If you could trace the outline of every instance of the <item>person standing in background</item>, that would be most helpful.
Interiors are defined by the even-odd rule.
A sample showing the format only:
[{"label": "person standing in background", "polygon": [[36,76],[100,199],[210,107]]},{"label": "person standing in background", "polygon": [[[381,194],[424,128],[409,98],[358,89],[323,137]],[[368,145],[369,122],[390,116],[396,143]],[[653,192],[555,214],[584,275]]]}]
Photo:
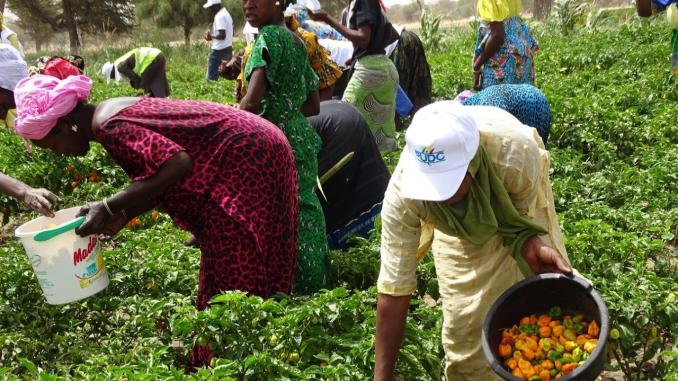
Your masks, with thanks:
[{"label": "person standing in background", "polygon": [[472,64],[473,76],[473,89],[478,91],[497,84],[535,84],[534,55],[539,48],[528,27],[520,18],[521,0],[479,0],[477,4],[477,11],[481,21],[478,30],[475,54]]},{"label": "person standing in background", "polygon": [[678,13],[677,0],[636,0],[636,9],[639,16],[645,18],[652,16],[652,15],[666,10],[668,24],[672,28],[671,43],[672,53],[671,51],[672,71],[673,76],[678,82]]},{"label": "person standing in background", "polygon": [[212,30],[205,33],[204,38],[207,41],[211,41],[211,50],[208,61],[207,80],[217,81],[219,77],[219,67],[223,61],[231,60],[232,54],[233,26],[232,16],[229,13],[222,5],[221,0],[207,0],[203,7],[209,10],[213,17]]}]

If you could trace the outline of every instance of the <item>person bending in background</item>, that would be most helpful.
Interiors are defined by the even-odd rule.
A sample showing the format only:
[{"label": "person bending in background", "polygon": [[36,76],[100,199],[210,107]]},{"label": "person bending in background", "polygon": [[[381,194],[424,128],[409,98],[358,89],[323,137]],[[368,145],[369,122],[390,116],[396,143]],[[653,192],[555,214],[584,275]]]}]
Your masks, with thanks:
[{"label": "person bending in background", "polygon": [[54,56],[45,56],[41,57],[36,60],[36,65],[29,68],[29,76],[39,74],[50,75],[60,79],[64,79],[69,76],[76,75],[80,75],[84,73],[85,66],[85,62],[83,58],[77,55],[71,55],[66,57]]},{"label": "person bending in background", "polygon": [[[258,116],[227,106],[210,102],[128,97],[109,99],[97,105],[86,103],[93,82],[86,76],[71,76],[62,81],[50,76],[37,75],[23,80],[17,86],[15,94],[18,114],[14,132],[40,147],[61,155],[85,156],[94,142],[99,143],[130,178],[132,184],[115,194],[80,209],[87,219],[75,232],[82,236],[92,234],[115,235],[131,219],[156,207],[170,215],[178,226],[193,233],[198,239],[201,255],[196,307],[201,310],[207,308],[211,297],[225,290],[239,290],[266,298],[280,292],[291,293],[296,255],[296,231],[297,201],[294,157],[288,141],[278,127]],[[209,347],[194,349],[193,360],[197,366],[209,363]]]},{"label": "person bending in background", "polygon": [[392,151],[396,149],[395,132],[395,101],[397,85],[399,80],[396,66],[385,56],[385,48],[399,37],[382,12],[380,5],[376,0],[350,0],[342,22],[337,21],[321,9],[314,12],[308,11],[310,19],[327,23],[355,45],[352,59],[353,72],[344,92],[343,99],[358,108],[370,127],[378,146],[381,151]]},{"label": "person bending in background", "polygon": [[416,33],[394,25],[395,30],[400,34],[398,40],[386,48],[386,53],[393,62],[398,72],[399,78],[399,85],[407,95],[413,105],[410,115],[414,115],[419,109],[431,103],[432,99],[432,79],[428,62],[426,56],[424,46]]},{"label": "person bending in background", "polygon": [[425,106],[415,115],[406,135],[406,144],[387,189],[382,210],[381,266],[377,286],[378,291],[376,324],[375,381],[392,380],[412,294],[416,288],[416,269],[418,260],[432,248],[442,301],[443,316],[442,343],[445,354],[445,374],[447,380],[473,380],[484,381],[497,379],[484,357],[481,345],[481,332],[484,320],[491,305],[506,289],[528,275],[548,272],[571,273],[561,232],[555,211],[549,176],[549,157],[534,129],[526,127],[506,111],[494,107],[464,106],[450,100]]},{"label": "person bending in background", "polygon": [[[322,148],[318,155],[318,172],[321,177],[330,176],[322,185],[322,191],[317,191],[324,213],[330,246],[334,249],[345,249],[349,246],[348,241],[351,236],[358,235],[366,237],[373,228],[375,219],[379,215],[383,198],[390,176],[389,172],[379,152],[368,125],[358,110],[349,103],[334,100],[320,103],[320,114],[308,118],[311,125],[322,139]],[[349,154],[353,156],[344,165],[334,172],[337,164]]]},{"label": "person bending in background", "polygon": [[496,84],[535,84],[534,55],[539,47],[530,32],[528,26],[520,19],[521,0],[479,0],[477,4],[478,15],[481,21],[478,30],[475,53],[472,63],[474,90],[480,90]]},{"label": "person bending in background", "polygon": [[4,24],[4,15],[0,13],[0,43],[7,44],[12,46],[19,52],[21,57],[24,58],[24,52],[23,47],[18,38],[17,34],[9,28]]},{"label": "person bending in background", "polygon": [[678,0],[636,0],[636,6],[638,15],[643,18],[649,17],[655,13],[665,11],[666,9],[668,22],[672,29],[671,44],[671,49],[672,73],[676,81],[678,81],[678,6],[677,8]]},{"label": "person bending in background", "polygon": [[150,47],[143,47],[133,49],[117,59],[112,65],[109,61],[102,68],[102,73],[107,82],[113,78],[117,83],[122,76],[126,77],[134,89],[141,89],[151,97],[160,98],[167,98],[170,94],[169,86],[166,74],[166,59],[164,54],[159,49]]},{"label": "person bending in background", "polygon": [[321,146],[320,137],[310,126],[305,116],[317,115],[319,111],[318,78],[311,68],[303,42],[285,26],[283,11],[286,5],[283,1],[267,0],[243,0],[243,10],[246,20],[260,32],[252,46],[250,57],[244,66],[246,94],[239,104],[241,108],[265,118],[277,125],[285,133],[294,151],[298,175],[299,213],[298,242],[298,263],[294,291],[300,293],[313,293],[327,286],[328,279],[327,244],[325,233],[325,222],[321,205],[314,191],[318,172],[317,154]]},{"label": "person bending in background", "polygon": [[209,10],[213,20],[212,29],[204,34],[204,40],[211,42],[211,49],[208,61],[207,80],[217,81],[219,77],[219,68],[223,61],[227,61],[231,59],[232,55],[233,25],[232,17],[225,7],[222,6],[221,0],[207,0],[203,7]]},{"label": "person bending in background", "polygon": [[492,106],[500,108],[510,113],[515,117],[523,124],[535,128],[540,136],[546,148],[551,126],[551,110],[547,99],[541,91],[532,85],[526,84],[519,85],[503,84],[489,87],[477,93],[462,101],[462,104],[468,106]]}]

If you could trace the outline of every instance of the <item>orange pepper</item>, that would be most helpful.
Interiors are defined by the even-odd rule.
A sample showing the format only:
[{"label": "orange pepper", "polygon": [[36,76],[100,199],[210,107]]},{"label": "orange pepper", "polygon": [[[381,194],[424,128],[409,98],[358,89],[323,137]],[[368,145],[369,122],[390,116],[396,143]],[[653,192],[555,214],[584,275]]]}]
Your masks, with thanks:
[{"label": "orange pepper", "polygon": [[558,320],[552,320],[549,324],[550,327],[553,328],[556,326],[561,325],[562,325],[562,322]]},{"label": "orange pepper", "polygon": [[520,322],[520,326],[529,325],[530,323],[530,319],[527,315],[526,317],[521,318]]},{"label": "orange pepper", "polygon": [[528,348],[533,351],[533,352],[538,350],[539,347],[536,338],[531,337],[527,337],[525,340],[527,348]]},{"label": "orange pepper", "polygon": [[595,349],[597,344],[598,344],[598,340],[596,339],[589,339],[584,345],[584,351],[585,349],[588,353],[592,353]]},{"label": "orange pepper", "polygon": [[556,360],[554,363],[554,367],[558,370],[560,371],[562,368],[562,363],[560,361]]},{"label": "orange pepper", "polygon": [[512,355],[512,348],[510,344],[500,344],[499,347],[499,353],[502,358],[509,357]]},{"label": "orange pepper", "polygon": [[539,316],[537,324],[540,326],[548,326],[551,321],[551,317],[549,315],[543,314]]},{"label": "orange pepper", "polygon": [[522,380],[525,380],[526,378],[520,369],[521,368],[516,368],[512,371],[512,375]]},{"label": "orange pepper", "polygon": [[526,348],[521,351],[522,355],[522,358],[528,361],[532,361],[535,357],[535,352],[528,348]]},{"label": "orange pepper", "polygon": [[571,373],[578,365],[579,364],[574,362],[572,363],[568,363],[563,365],[562,368],[562,373],[565,375]]},{"label": "orange pepper", "polygon": [[596,338],[599,336],[600,330],[600,329],[594,319],[588,326],[588,331],[587,333],[591,336]]},{"label": "orange pepper", "polygon": [[[521,370],[526,371],[524,370],[531,369],[532,369],[532,366],[530,362],[522,359],[519,359],[518,362],[518,366]],[[522,372],[524,373],[526,372]]]},{"label": "orange pepper", "polygon": [[537,324],[538,320],[537,316],[535,314],[531,314],[529,318],[529,324],[533,325]]},{"label": "orange pepper", "polygon": [[548,370],[550,370],[554,368],[554,362],[548,359],[543,361],[542,361],[541,365],[543,369]]},{"label": "orange pepper", "polygon": [[512,370],[516,369],[518,365],[518,361],[516,359],[512,358],[508,359],[510,360],[507,360],[506,364],[510,370]]},{"label": "orange pepper", "polygon": [[552,333],[555,338],[562,336],[563,333],[565,329],[564,326],[560,325],[556,325],[558,326],[552,327]]},{"label": "orange pepper", "polygon": [[509,340],[513,336],[509,329],[506,329],[502,331],[502,339],[509,338]]},{"label": "orange pepper", "polygon": [[575,339],[576,343],[580,346],[582,346],[586,343],[585,342],[590,338],[586,336],[588,335],[580,335]]},{"label": "orange pepper", "polygon": [[539,373],[539,377],[540,377],[542,381],[550,381],[550,372],[547,370],[543,370]]},{"label": "orange pepper", "polygon": [[547,325],[543,326],[542,325],[539,329],[539,335],[544,338],[547,337],[549,337],[551,334],[551,328]]}]

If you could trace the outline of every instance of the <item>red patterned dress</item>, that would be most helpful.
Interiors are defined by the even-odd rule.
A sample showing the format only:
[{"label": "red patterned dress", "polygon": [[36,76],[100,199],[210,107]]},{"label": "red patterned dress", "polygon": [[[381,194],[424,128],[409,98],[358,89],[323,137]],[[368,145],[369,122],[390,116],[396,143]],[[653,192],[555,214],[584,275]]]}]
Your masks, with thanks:
[{"label": "red patterned dress", "polygon": [[278,127],[260,117],[231,107],[209,102],[142,98],[138,103],[122,110],[94,131],[95,137],[134,182],[153,176],[165,161],[178,152],[184,151],[192,158],[193,170],[189,175],[150,202],[171,216],[178,226],[193,233],[200,243],[201,255],[197,308],[206,309],[210,298],[221,291],[237,289],[264,297],[280,292],[289,293],[293,282],[297,241],[297,192],[295,158],[286,137]]}]

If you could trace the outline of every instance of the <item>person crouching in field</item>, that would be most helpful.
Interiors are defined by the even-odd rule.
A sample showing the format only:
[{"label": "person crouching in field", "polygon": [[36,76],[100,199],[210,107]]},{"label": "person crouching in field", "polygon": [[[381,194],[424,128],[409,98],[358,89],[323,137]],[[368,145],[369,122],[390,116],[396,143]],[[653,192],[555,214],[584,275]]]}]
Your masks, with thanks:
[{"label": "person crouching in field", "polygon": [[367,237],[374,227],[374,223],[380,212],[384,193],[389,182],[390,174],[382,158],[369,128],[358,109],[346,102],[333,100],[320,103],[320,114],[307,119],[323,141],[322,148],[318,155],[318,172],[322,182],[322,191],[317,191],[325,217],[329,244],[332,249],[345,249],[350,246],[349,239],[355,235]]},{"label": "person crouching in field", "polygon": [[524,125],[535,128],[540,136],[546,148],[551,126],[551,110],[546,96],[537,88],[529,84],[501,84],[488,87],[460,101],[466,106],[491,106],[500,108],[510,113],[520,121]]},{"label": "person crouching in field", "polygon": [[37,75],[20,81],[15,90],[18,115],[14,131],[37,146],[61,155],[82,156],[87,154],[92,143],[99,143],[130,178],[132,184],[117,193],[82,208],[80,212],[87,219],[75,232],[80,235],[100,234],[112,237],[133,218],[155,208],[169,214],[177,225],[195,235],[200,245],[201,257],[196,306],[201,310],[207,308],[211,297],[224,290],[239,290],[266,298],[279,292],[290,293],[293,282],[297,240],[297,208],[296,173],[293,153],[285,136],[278,127],[258,116],[227,106],[210,102],[128,97],[110,99],[98,104],[86,103],[93,83],[87,76],[73,76],[61,81],[51,76]]},{"label": "person crouching in field", "polygon": [[501,293],[527,275],[549,272],[572,273],[567,260],[562,234],[558,224],[549,178],[549,156],[535,130],[525,126],[508,113],[495,107],[463,106],[457,102],[445,101],[425,106],[415,115],[406,135],[406,144],[385,195],[382,212],[381,267],[378,282],[375,381],[392,380],[411,297],[417,286],[415,274],[418,260],[432,247],[443,306],[442,342],[446,357],[445,373],[448,380],[473,380],[484,381],[497,379],[484,357],[481,346],[481,328],[490,306]]},{"label": "person crouching in field", "polygon": [[144,47],[133,49],[117,59],[112,65],[109,61],[102,68],[102,73],[107,82],[113,79],[117,82],[121,79],[121,75],[127,78],[134,89],[141,89],[151,97],[158,98],[167,98],[170,94],[169,86],[166,74],[166,59],[164,54],[158,48]]}]

